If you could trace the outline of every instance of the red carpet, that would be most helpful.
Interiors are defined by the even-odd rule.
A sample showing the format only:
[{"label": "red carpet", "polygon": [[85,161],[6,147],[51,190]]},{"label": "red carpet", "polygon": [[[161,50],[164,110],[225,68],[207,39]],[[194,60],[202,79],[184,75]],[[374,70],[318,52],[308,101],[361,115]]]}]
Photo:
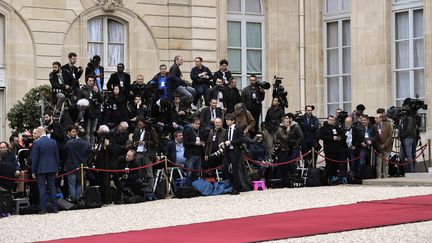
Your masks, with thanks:
[{"label": "red carpet", "polygon": [[120,242],[124,243],[135,242],[253,242],[297,237],[376,227],[432,220],[432,195],[426,195],[386,200],[372,201],[346,205],[309,209],[242,218],[225,220],[203,223],[126,232],[58,240],[53,242],[90,242],[94,243],[105,242]]}]

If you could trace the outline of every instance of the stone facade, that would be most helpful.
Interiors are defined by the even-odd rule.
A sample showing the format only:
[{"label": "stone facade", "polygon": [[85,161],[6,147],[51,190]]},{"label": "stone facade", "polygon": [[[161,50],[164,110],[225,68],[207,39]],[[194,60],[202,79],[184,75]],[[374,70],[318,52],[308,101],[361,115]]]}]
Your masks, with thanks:
[{"label": "stone facade", "polygon": [[[182,70],[186,76],[193,66],[193,57],[202,56],[205,64],[212,70],[217,70],[219,60],[227,57],[227,2],[223,0],[131,0],[117,1],[113,10],[106,11],[104,3],[110,1],[94,0],[0,0],[0,12],[5,18],[5,106],[1,112],[2,126],[0,136],[1,140],[5,139],[9,133],[5,116],[6,111],[31,88],[41,84],[48,84],[48,76],[53,61],[67,62],[67,53],[74,50],[79,56],[78,64],[84,67],[87,63],[87,21],[96,16],[112,16],[125,24],[127,34],[125,64],[132,77],[142,73],[147,81],[158,71],[158,66],[163,63],[171,65],[174,55],[182,55],[185,61]],[[265,19],[265,80],[272,80],[274,74],[284,77],[283,83],[289,94],[289,111],[300,110],[304,104],[315,104],[317,108],[315,112],[319,117],[324,117],[323,38],[323,19],[324,1],[308,0],[262,0]],[[392,61],[391,57],[392,45],[391,35],[392,27],[392,0],[370,0],[366,5],[364,0],[351,0],[350,14],[351,24],[351,58],[352,104],[364,103],[367,108],[366,113],[373,115],[377,107],[389,107],[393,105],[392,88]],[[432,47],[431,0],[424,0],[425,61],[426,103],[432,104],[431,82],[432,68],[431,57]],[[427,120],[427,131],[432,129],[432,117],[428,111]],[[271,92],[267,91],[266,108],[271,102]],[[304,26],[301,20],[301,6],[304,6]],[[305,71],[304,81],[300,79],[300,69]],[[299,92],[303,84],[305,88],[303,92]],[[304,33],[304,39],[300,38],[300,33]],[[300,52],[304,46],[304,57]]]}]

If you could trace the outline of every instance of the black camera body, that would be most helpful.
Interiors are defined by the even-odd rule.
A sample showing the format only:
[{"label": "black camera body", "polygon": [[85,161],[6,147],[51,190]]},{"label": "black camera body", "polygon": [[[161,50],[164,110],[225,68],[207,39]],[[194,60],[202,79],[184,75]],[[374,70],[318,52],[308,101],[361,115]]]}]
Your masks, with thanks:
[{"label": "black camera body", "polygon": [[282,84],[282,80],[283,78],[275,75],[273,79],[273,90],[272,97],[274,98],[278,98],[280,103],[281,107],[288,108],[288,102],[287,97],[288,93],[284,90],[284,88]]}]

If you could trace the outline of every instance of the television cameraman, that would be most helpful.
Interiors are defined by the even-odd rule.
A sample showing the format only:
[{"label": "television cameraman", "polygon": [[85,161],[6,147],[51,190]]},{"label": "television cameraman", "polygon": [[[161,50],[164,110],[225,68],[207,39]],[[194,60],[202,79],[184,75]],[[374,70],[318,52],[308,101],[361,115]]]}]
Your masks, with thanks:
[{"label": "television cameraman", "polygon": [[400,121],[399,136],[401,142],[399,159],[401,164],[405,163],[405,162],[410,164],[405,165],[405,173],[415,172],[415,163],[414,159],[416,143],[417,138],[416,123],[416,115],[417,111],[411,108],[411,98],[405,99],[401,109],[403,115]]}]

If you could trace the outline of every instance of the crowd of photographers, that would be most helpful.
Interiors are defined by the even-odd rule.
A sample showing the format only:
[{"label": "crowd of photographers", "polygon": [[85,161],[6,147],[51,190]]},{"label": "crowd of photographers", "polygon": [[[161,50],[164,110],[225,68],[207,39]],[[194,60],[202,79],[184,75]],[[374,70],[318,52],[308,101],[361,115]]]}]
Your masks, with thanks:
[{"label": "crowd of photographers", "polygon": [[[273,84],[272,103],[265,116],[261,112],[266,90],[270,88],[270,83],[256,81],[257,77],[252,74],[249,78],[250,84],[241,91],[237,88],[237,82],[228,69],[228,60],[221,60],[219,70],[212,72],[204,65],[201,57],[195,58],[195,65],[190,72],[190,84],[183,75],[179,67],[183,64],[182,56],[176,56],[171,67],[161,64],[159,70],[150,81],[146,82],[143,75],[139,75],[132,81],[123,64],[117,64],[117,70],[104,85],[104,69],[100,64],[100,57],[95,55],[85,69],[76,66],[77,54],[69,53],[69,63],[62,66],[59,62],[52,63],[53,71],[48,75],[52,88],[53,112],[45,112],[43,130],[36,128],[33,133],[13,134],[8,142],[0,142],[0,165],[9,164],[11,169],[9,175],[18,179],[31,178],[28,174],[38,173],[31,160],[32,142],[46,135],[56,141],[59,157],[57,173],[69,173],[65,177],[56,179],[55,190],[60,191],[73,203],[81,198],[81,177],[79,171],[74,171],[82,164],[91,168],[106,170],[125,170],[114,173],[107,171],[85,171],[85,185],[99,185],[103,204],[122,203],[122,195],[127,186],[136,196],[151,193],[155,190],[155,170],[159,166],[149,166],[141,170],[128,170],[141,166],[150,165],[166,157],[174,165],[186,168],[181,172],[193,181],[199,177],[216,176],[215,171],[200,173],[201,169],[214,168],[222,165],[222,177],[229,180],[233,188],[232,194],[250,190],[244,156],[263,163],[256,165],[251,162],[251,167],[257,167],[258,179],[280,178],[284,181],[297,174],[297,162],[272,167],[272,163],[289,161],[298,158],[302,153],[305,167],[315,166],[318,153],[307,153],[312,149],[320,152],[322,141],[326,162],[326,179],[330,184],[344,183],[340,180],[350,171],[354,178],[361,179],[363,165],[373,165],[377,178],[388,177],[388,159],[393,147],[393,124],[387,118],[384,109],[378,109],[372,125],[370,117],[362,113],[366,108],[359,104],[351,115],[338,108],[335,116],[330,115],[322,125],[313,114],[314,106],[305,106],[304,115],[284,112],[288,106],[285,92],[280,79],[276,76]],[[401,142],[400,162],[413,160],[417,138],[415,116],[417,103],[407,101],[406,108],[397,112],[399,135]],[[24,182],[18,182],[16,197],[29,196],[32,204],[39,204],[38,185],[29,182],[30,195],[25,195]],[[13,188],[6,180],[0,180],[0,187]],[[412,163],[407,166],[405,171],[410,172],[414,170]],[[374,149],[378,156],[371,156]],[[6,175],[5,168],[0,173]]]}]

